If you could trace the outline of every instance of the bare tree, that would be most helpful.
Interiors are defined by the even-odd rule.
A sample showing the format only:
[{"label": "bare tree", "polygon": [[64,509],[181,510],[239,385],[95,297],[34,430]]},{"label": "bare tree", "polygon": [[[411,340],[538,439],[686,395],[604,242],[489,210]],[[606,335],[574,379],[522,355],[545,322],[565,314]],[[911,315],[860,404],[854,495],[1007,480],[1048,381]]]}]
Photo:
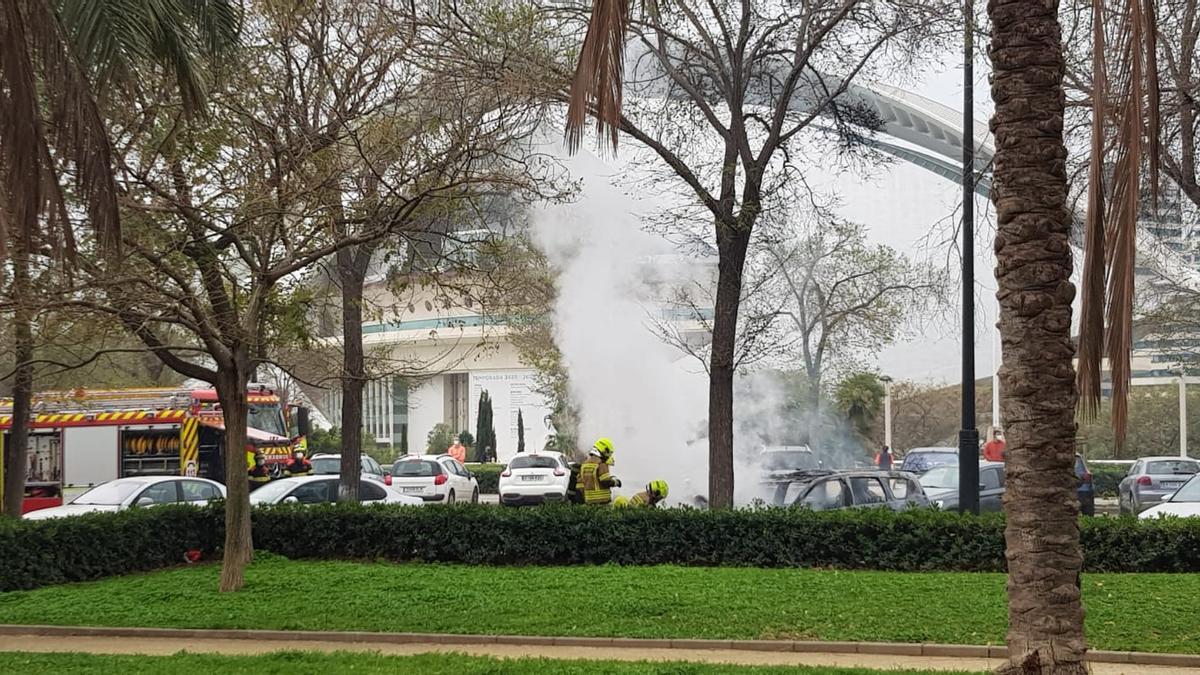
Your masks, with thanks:
[{"label": "bare tree", "polygon": [[[111,313],[174,371],[216,385],[225,423],[227,501],[225,555],[220,587],[224,592],[239,589],[252,552],[247,488],[241,454],[246,442],[246,384],[255,367],[275,345],[304,330],[305,296],[291,292],[305,283],[304,272],[315,263],[345,248],[388,237],[423,204],[460,193],[463,176],[492,158],[480,149],[497,130],[496,115],[513,96],[459,80],[446,71],[425,68],[411,42],[404,6],[381,1],[352,4],[361,27],[371,26],[372,45],[362,45],[334,31],[324,35],[330,45],[347,49],[336,66],[299,43],[320,43],[308,21],[310,7],[257,6],[247,22],[247,40],[256,46],[230,75],[230,91],[213,95],[209,120],[186,119],[167,100],[147,99],[119,119],[123,185],[128,193],[124,241],[128,254],[119,267],[101,266],[91,281],[108,294],[105,302],[95,308]],[[346,209],[347,171],[372,176],[388,199],[385,208]],[[319,13],[351,8],[326,2],[318,6]],[[181,344],[167,339],[171,330],[186,335]]]}]

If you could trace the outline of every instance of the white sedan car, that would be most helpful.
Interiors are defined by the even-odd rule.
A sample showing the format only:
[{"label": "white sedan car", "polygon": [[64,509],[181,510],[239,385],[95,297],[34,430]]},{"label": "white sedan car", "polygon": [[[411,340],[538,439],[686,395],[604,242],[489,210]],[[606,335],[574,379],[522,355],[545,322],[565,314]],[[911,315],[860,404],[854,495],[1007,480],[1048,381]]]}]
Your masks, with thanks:
[{"label": "white sedan car", "polygon": [[539,504],[550,501],[564,501],[568,494],[571,472],[564,456],[557,452],[539,452],[535,453],[520,453],[511,460],[500,475],[499,482],[500,503],[507,505]]},{"label": "white sedan car", "polygon": [[203,505],[212,500],[225,498],[225,487],[217,482],[201,478],[174,476],[144,476],[115,479],[96,486],[77,497],[66,505],[33,511],[23,515],[26,519],[37,520],[64,517],[97,512],[113,512],[135,507],[144,507],[179,503]]},{"label": "white sedan car", "polygon": [[[265,505],[285,503],[316,504],[337,502],[338,477],[324,474],[292,477],[274,480],[254,490],[250,495],[250,504],[255,505]],[[360,483],[359,494],[360,502],[366,504],[395,504],[420,505],[425,503],[421,500],[405,496],[375,480],[363,478]]]},{"label": "white sedan car", "polygon": [[1174,493],[1164,497],[1160,503],[1140,513],[1138,518],[1145,519],[1167,516],[1191,517],[1200,516],[1200,474],[1196,474]]},{"label": "white sedan car", "polygon": [[473,473],[450,455],[411,455],[400,458],[392,466],[391,487],[405,495],[416,497],[427,502],[440,502],[450,504],[466,501],[476,504],[479,500],[479,491],[478,482]]}]

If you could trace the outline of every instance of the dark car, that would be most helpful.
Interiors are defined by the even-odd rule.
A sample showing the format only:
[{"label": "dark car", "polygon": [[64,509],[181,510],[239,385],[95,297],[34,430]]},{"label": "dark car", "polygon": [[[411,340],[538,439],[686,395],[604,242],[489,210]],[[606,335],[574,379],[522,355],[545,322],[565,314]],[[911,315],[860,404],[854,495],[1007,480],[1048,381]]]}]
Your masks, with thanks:
[{"label": "dark car", "polygon": [[923,447],[911,449],[904,457],[899,470],[920,475],[935,467],[942,466],[958,466],[958,449],[951,447]]},{"label": "dark car", "polygon": [[1083,457],[1078,452],[1075,456],[1075,473],[1079,483],[1077,491],[1078,499],[1080,506],[1080,511],[1083,515],[1090,516],[1095,516],[1095,498],[1093,480],[1092,474],[1089,470]]},{"label": "dark car", "polygon": [[[959,505],[959,469],[957,465],[943,465],[932,469],[921,475],[920,482],[930,501],[939,508],[945,510],[956,510]],[[1003,510],[1003,497],[1005,486],[1005,465],[1000,462],[981,462],[979,469],[979,498],[980,512],[999,512]]]},{"label": "dark car", "polygon": [[929,501],[916,477],[906,472],[869,470],[861,471],[819,471],[813,470],[802,476],[798,475],[784,489],[776,492],[776,504],[821,510],[853,508],[885,507],[898,511],[906,508],[927,506]]}]

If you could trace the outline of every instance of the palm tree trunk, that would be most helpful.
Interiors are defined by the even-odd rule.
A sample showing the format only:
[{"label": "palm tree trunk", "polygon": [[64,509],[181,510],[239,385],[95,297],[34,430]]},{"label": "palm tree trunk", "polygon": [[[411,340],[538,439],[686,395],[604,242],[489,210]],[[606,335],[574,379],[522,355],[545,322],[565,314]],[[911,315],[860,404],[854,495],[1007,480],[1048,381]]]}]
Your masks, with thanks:
[{"label": "palm tree trunk", "polygon": [[1072,270],[1063,130],[1063,59],[1057,0],[989,0],[988,9],[993,26],[992,44],[995,153],[994,199],[998,225],[995,247],[1003,357],[1001,406],[1007,438],[1007,488],[1005,496],[1009,610],[1009,662],[1000,673],[1084,673],[1085,646],[1079,578],[1082,563],[1074,471],[1076,386],[1072,363],[1071,304],[1076,291],[1069,278]]}]

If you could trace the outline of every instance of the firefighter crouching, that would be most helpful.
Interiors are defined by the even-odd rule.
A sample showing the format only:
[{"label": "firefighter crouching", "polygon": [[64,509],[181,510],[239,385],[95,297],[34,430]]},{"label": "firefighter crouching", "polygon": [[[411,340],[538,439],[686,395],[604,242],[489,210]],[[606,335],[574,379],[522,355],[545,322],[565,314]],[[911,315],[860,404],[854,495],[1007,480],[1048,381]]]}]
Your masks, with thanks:
[{"label": "firefighter crouching", "polygon": [[262,452],[258,452],[253,455],[253,463],[248,470],[249,489],[251,492],[271,480],[270,472],[265,463],[265,458]]},{"label": "firefighter crouching", "polygon": [[612,501],[612,495],[611,488],[621,486],[621,481],[609,472],[613,462],[613,444],[608,438],[602,438],[596,441],[585,462],[580,468],[576,490],[583,495],[584,503],[590,505],[609,505]]},{"label": "firefighter crouching", "polygon": [[667,497],[669,489],[666,481],[660,479],[651,481],[647,486],[646,490],[639,492],[627,499],[622,497],[618,497],[615,505],[620,506],[653,508],[660,502]]},{"label": "firefighter crouching", "polygon": [[284,470],[285,476],[291,477],[311,475],[313,470],[312,464],[305,458],[305,453],[301,450],[297,450],[294,454],[293,459],[286,465]]}]

